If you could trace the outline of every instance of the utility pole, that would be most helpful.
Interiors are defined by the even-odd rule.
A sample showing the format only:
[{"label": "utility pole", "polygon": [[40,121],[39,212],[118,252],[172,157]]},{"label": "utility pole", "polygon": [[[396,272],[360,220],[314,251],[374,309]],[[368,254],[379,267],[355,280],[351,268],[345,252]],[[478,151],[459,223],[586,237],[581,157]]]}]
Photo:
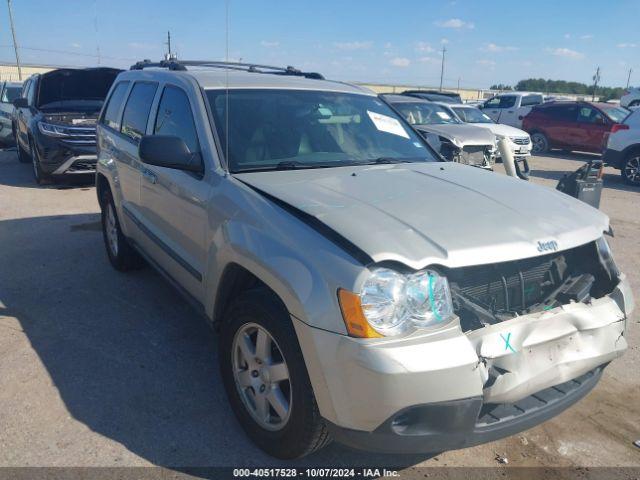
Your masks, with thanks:
[{"label": "utility pole", "polygon": [[630,68],[628,73],[628,77],[626,87],[628,90],[630,83],[630,79],[632,72],[632,68]]},{"label": "utility pole", "polygon": [[19,56],[18,46],[16,41],[16,37],[14,24],[12,10],[12,5],[11,0],[7,0],[9,16],[11,28],[14,47],[17,68],[18,72],[19,80],[22,81],[22,74],[20,61]]},{"label": "utility pole", "polygon": [[447,46],[443,45],[442,50],[442,55],[441,72],[440,85],[440,89],[438,90],[442,91],[443,85],[443,78],[445,61],[446,47]]},{"label": "utility pole", "polygon": [[595,101],[595,97],[597,89],[597,86],[600,79],[600,67],[598,66],[595,74],[593,77],[594,84],[593,86],[592,101]]}]

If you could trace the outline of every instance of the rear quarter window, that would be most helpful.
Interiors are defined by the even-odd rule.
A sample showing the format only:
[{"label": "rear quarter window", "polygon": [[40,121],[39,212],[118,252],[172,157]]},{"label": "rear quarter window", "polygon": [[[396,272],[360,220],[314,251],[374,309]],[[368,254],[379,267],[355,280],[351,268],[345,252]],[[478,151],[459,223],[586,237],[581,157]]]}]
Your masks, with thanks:
[{"label": "rear quarter window", "polygon": [[136,142],[140,140],[145,133],[149,114],[158,85],[157,83],[143,82],[136,82],[132,88],[124,110],[121,128],[121,132]]},{"label": "rear quarter window", "polygon": [[104,112],[102,120],[103,124],[115,130],[120,131],[120,113],[122,104],[125,98],[126,93],[129,87],[130,82],[126,81],[118,83],[114,89],[112,94],[109,99]]}]

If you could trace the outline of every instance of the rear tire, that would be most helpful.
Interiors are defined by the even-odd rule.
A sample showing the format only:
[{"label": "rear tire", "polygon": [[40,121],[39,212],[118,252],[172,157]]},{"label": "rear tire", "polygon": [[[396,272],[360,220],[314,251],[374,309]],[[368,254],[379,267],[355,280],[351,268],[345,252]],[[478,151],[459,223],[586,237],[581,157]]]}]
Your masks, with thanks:
[{"label": "rear tire", "polygon": [[547,137],[543,133],[538,132],[531,134],[532,148],[532,154],[541,154],[545,153],[549,151],[549,143]]},{"label": "rear tire", "polygon": [[[290,459],[305,456],[327,445],[331,440],[325,421],[320,415],[294,328],[287,312],[272,292],[265,288],[245,291],[234,300],[225,313],[219,336],[219,360],[222,378],[233,411],[245,432],[253,442],[270,455],[282,459]],[[267,355],[260,355],[259,335],[270,340],[265,341]],[[286,372],[286,376],[280,375],[281,380],[274,380],[275,365]]]},{"label": "rear tire", "polygon": [[626,183],[635,186],[640,186],[640,152],[632,153],[626,158],[621,166],[621,174]]},{"label": "rear tire", "polygon": [[117,211],[110,190],[106,189],[102,195],[101,208],[101,218],[103,237],[109,260],[112,266],[117,270],[123,272],[140,268],[144,265],[144,261],[137,251],[132,247],[122,232],[117,215]]}]

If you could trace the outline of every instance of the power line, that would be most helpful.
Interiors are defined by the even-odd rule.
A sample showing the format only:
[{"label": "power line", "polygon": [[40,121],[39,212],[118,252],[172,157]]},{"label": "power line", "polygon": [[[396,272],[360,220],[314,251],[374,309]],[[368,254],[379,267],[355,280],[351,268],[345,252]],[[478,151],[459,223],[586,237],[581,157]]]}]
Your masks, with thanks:
[{"label": "power line", "polygon": [[[139,60],[134,58],[119,57],[93,54],[60,50],[39,48],[33,47],[25,47],[23,46],[19,49],[25,50],[41,52],[48,53],[54,53],[70,55],[86,57],[95,58],[102,58],[114,60],[134,61],[134,62]],[[0,45],[0,48],[11,48],[11,45]]]}]

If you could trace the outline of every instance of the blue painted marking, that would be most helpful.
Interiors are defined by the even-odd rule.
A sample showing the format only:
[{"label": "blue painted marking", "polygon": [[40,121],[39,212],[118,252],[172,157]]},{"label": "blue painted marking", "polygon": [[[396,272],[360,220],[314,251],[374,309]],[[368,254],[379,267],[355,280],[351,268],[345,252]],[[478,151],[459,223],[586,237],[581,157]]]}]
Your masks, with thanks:
[{"label": "blue painted marking", "polygon": [[508,333],[506,338],[502,335],[504,334],[500,334],[501,338],[504,340],[505,344],[505,350],[510,350],[514,353],[516,353],[516,350],[512,347],[510,343],[511,333]]}]

